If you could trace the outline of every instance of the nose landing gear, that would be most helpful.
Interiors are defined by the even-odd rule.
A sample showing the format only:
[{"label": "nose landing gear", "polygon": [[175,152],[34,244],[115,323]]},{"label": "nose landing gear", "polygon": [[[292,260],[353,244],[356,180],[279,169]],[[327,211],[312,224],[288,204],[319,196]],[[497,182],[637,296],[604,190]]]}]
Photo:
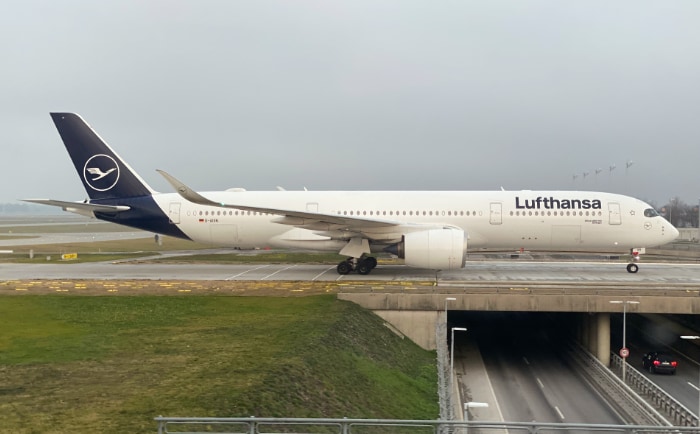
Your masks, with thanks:
[{"label": "nose landing gear", "polygon": [[645,253],[645,249],[641,248],[634,248],[636,249],[631,249],[632,260],[633,262],[629,263],[626,268],[629,274],[630,273],[637,273],[639,269],[639,267],[635,262],[638,262],[640,259],[640,255],[644,253]]}]

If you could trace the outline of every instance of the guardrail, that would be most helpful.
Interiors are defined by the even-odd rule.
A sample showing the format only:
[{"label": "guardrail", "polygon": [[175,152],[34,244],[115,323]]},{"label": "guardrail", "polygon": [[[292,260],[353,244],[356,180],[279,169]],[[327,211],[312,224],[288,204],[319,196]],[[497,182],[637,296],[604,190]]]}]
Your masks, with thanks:
[{"label": "guardrail", "polygon": [[587,377],[609,404],[615,407],[627,423],[640,425],[653,424],[660,426],[669,426],[673,425],[649,403],[621,380],[606,366],[584,348],[579,345],[571,343],[569,347],[569,359],[578,366],[578,370]]},{"label": "guardrail", "polygon": [[[658,409],[664,413],[673,420],[674,424],[681,426],[697,426],[698,418],[694,413],[660,388],[646,377],[639,371],[627,363],[626,368],[626,380],[629,385],[637,390],[640,395],[646,398]],[[621,372],[623,360],[617,355],[611,352],[611,366]]]},{"label": "guardrail", "polygon": [[503,432],[536,434],[557,432],[566,433],[591,433],[595,432],[636,434],[697,433],[698,429],[690,427],[667,427],[636,425],[572,424],[546,423],[462,421],[427,420],[342,419],[300,418],[193,418],[155,417],[159,434],[177,433],[198,434],[210,433],[269,434],[287,433],[298,434],[340,434],[393,433],[420,434],[432,433],[439,434],[486,434]]}]

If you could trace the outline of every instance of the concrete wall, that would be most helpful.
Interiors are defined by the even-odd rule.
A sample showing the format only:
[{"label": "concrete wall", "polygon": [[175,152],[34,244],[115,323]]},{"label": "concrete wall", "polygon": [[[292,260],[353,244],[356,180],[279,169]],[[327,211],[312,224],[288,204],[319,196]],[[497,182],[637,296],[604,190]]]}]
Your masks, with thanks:
[{"label": "concrete wall", "polygon": [[515,290],[510,293],[470,293],[466,294],[444,293],[419,294],[393,293],[340,293],[337,298],[354,302],[368,309],[375,311],[383,310],[390,311],[437,311],[444,310],[446,297],[457,298],[449,304],[450,310],[475,311],[565,312],[604,313],[622,312],[622,307],[618,304],[611,304],[610,301],[623,299],[639,301],[639,304],[631,305],[628,312],[635,313],[655,313],[700,314],[700,293],[696,287],[693,291],[670,291],[666,292],[661,289],[653,295],[647,290],[644,295],[636,295],[633,290],[620,291],[616,293],[609,291],[599,295],[595,289],[591,287],[588,294],[567,294],[553,289],[548,293],[533,293],[525,289],[521,291]]},{"label": "concrete wall", "polygon": [[399,331],[418,345],[427,350],[434,350],[437,348],[436,343],[436,331],[437,321],[444,315],[444,311],[414,311],[374,310],[374,313],[381,317]]}]

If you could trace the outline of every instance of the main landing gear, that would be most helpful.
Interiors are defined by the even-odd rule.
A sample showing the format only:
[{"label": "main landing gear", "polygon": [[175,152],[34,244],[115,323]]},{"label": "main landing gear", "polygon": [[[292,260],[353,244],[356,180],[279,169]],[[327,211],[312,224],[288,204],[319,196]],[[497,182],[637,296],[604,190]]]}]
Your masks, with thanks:
[{"label": "main landing gear", "polygon": [[366,257],[362,258],[349,258],[346,260],[339,263],[336,269],[339,275],[344,275],[348,274],[353,271],[357,271],[358,274],[365,275],[369,274],[377,265],[377,260],[373,257]]}]

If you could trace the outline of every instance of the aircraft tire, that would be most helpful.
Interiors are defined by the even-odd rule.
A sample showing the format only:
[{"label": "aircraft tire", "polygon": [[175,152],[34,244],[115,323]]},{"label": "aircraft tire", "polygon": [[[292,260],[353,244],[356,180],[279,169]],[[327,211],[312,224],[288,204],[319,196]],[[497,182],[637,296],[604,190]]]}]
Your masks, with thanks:
[{"label": "aircraft tire", "polygon": [[637,273],[639,268],[636,264],[632,263],[629,263],[626,268],[629,273]]},{"label": "aircraft tire", "polygon": [[346,275],[350,273],[352,270],[352,265],[347,261],[343,261],[338,264],[338,265],[336,269],[338,274],[342,275]]},{"label": "aircraft tire", "polygon": [[370,267],[372,269],[376,268],[377,264],[377,261],[375,257],[367,257],[363,262],[367,263]]},{"label": "aircraft tire", "polygon": [[358,264],[357,269],[358,274],[363,275],[367,275],[371,272],[373,268],[371,262],[372,261],[364,260]]}]

